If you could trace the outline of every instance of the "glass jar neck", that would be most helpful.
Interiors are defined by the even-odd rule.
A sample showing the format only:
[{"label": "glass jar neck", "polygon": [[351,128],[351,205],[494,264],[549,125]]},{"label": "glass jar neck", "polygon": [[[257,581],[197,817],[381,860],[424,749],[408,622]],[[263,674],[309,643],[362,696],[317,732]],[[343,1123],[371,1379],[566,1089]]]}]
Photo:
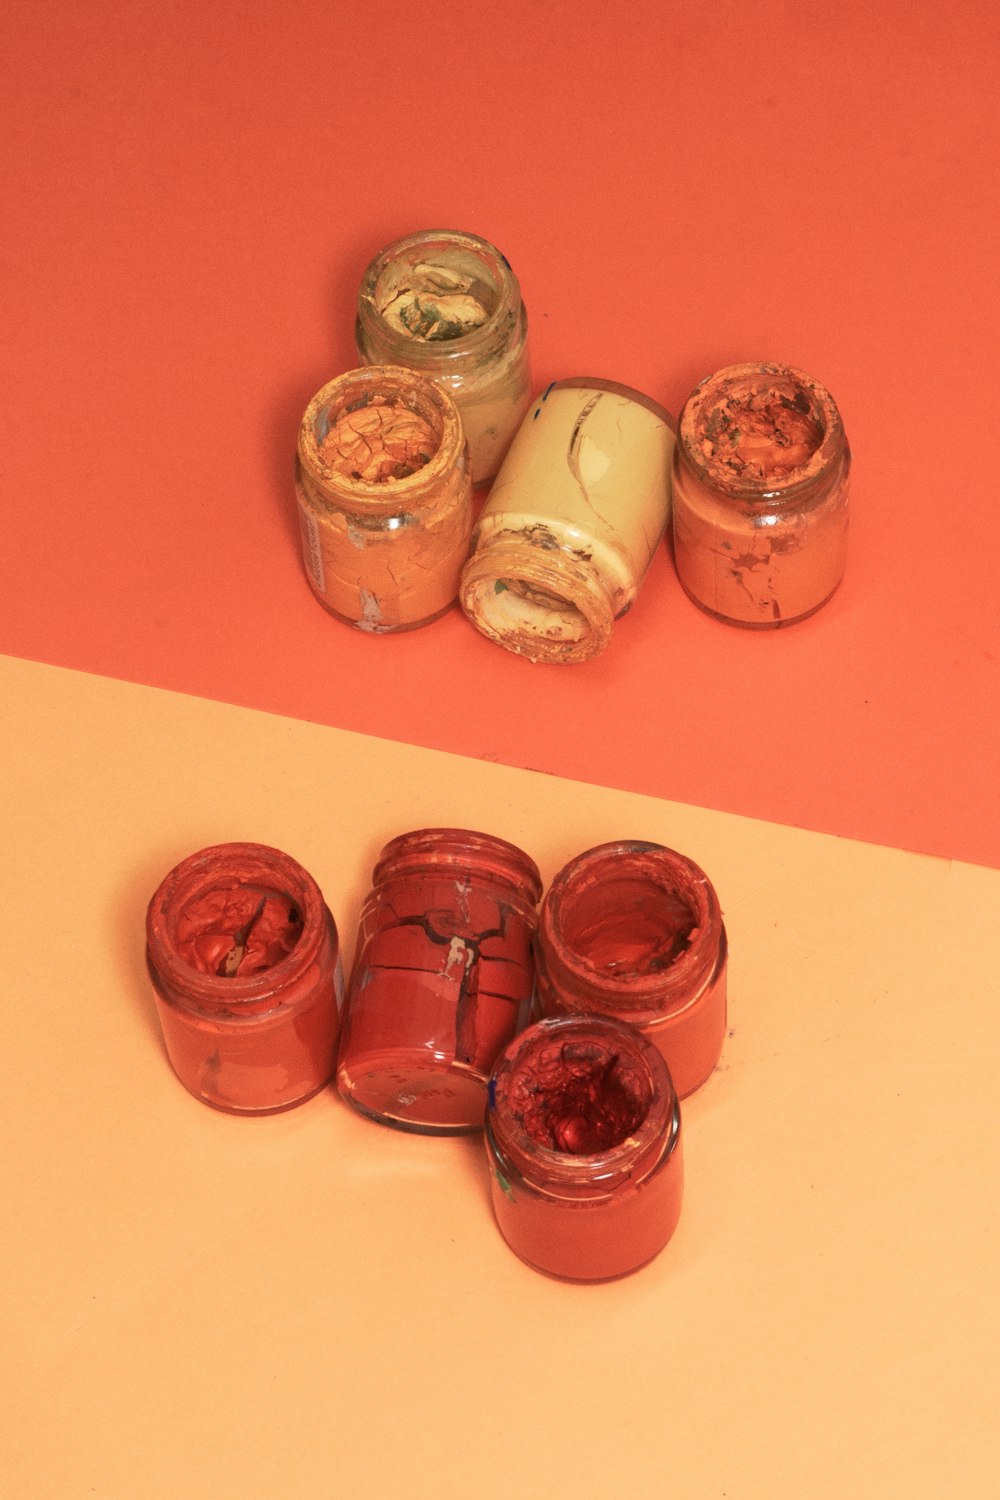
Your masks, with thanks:
[{"label": "glass jar neck", "polygon": [[[283,990],[295,982],[312,966],[329,936],[331,923],[318,885],[303,867],[282,852],[264,845],[234,843],[210,847],[188,858],[170,872],[154,895],[147,910],[147,955],[150,969],[163,987],[173,990],[207,1014],[258,1014],[271,1008]],[[228,977],[200,970],[187,961],[180,950],[179,929],[185,913],[193,904],[213,895],[245,888],[287,900],[301,922],[301,931],[289,954],[270,967],[253,974]]]},{"label": "glass jar neck", "polygon": [[547,894],[540,913],[538,967],[540,984],[573,995],[576,1010],[588,1006],[644,1024],[678,1014],[697,1001],[718,974],[726,958],[726,939],[717,894],[695,862],[663,846],[636,841],[601,845],[577,857],[558,873]]},{"label": "glass jar neck", "polygon": [[419,830],[400,835],[384,847],[373,872],[373,883],[376,888],[391,881],[428,874],[473,876],[510,887],[533,908],[541,897],[541,877],[535,862],[518,847],[500,838],[466,829],[435,828]]}]

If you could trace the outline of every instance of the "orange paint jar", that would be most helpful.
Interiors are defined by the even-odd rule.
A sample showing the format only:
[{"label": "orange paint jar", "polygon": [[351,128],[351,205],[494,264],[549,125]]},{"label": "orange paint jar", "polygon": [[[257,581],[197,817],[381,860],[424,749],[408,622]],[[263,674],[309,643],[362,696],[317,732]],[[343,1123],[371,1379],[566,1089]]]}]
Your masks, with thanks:
[{"label": "orange paint jar", "polygon": [[296,484],[305,568],[315,596],[336,617],[365,631],[380,633],[420,626],[440,616],[455,600],[472,528],[471,484],[462,422],[446,390],[408,369],[374,366],[346,373],[324,386],[307,407],[299,431]]},{"label": "orange paint jar", "polygon": [[719,1059],[725,1038],[727,1010],[727,940],[717,894],[703,871],[687,857],[658,844],[631,841],[603,844],[572,859],[556,876],[541,906],[537,947],[537,998],[542,1015],[599,1014],[630,1022],[658,1047],[667,1063],[679,1097],[685,1098],[707,1080]]},{"label": "orange paint jar", "polygon": [[560,1278],[586,1282],[616,1278],[639,1269],[663,1249],[677,1225],[684,1191],[680,1110],[668,1069],[660,1052],[634,1028],[606,1017],[576,1016],[543,1020],[517,1036],[500,1057],[490,1081],[486,1128],[486,1147],[495,1220],[510,1248],[532,1267]]},{"label": "orange paint jar", "polygon": [[409,235],[385,247],[366,269],[359,289],[356,340],[360,360],[368,363],[407,366],[445,386],[459,408],[469,447],[473,482],[479,486],[492,480],[528,406],[531,395],[526,311],[515,274],[499,249],[477,235],[454,230],[428,230]]},{"label": "orange paint jar", "polygon": [[155,892],[147,912],[147,962],[168,1058],[181,1083],[196,1097],[226,1112],[249,1114],[274,1113],[305,1101],[328,1083],[334,1072],[342,988],[337,931],[316,882],[298,863],[280,851],[259,844],[231,843],[204,849],[175,866]]},{"label": "orange paint jar", "polygon": [[774,364],[731,365],[700,383],[681,412],[673,475],[673,533],[676,568],[682,585],[696,604],[723,621],[748,627],[775,628],[803,619],[819,608],[835,590],[843,575],[847,551],[850,453],[839,411],[828,391],[803,372]]}]

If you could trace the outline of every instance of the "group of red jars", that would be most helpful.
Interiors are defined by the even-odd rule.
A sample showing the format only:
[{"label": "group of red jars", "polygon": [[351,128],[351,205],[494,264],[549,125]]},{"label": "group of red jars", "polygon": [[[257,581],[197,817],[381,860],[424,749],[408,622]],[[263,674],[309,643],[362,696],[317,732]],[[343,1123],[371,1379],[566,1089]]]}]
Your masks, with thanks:
[{"label": "group of red jars", "polygon": [[693,861],[656,843],[607,843],[573,858],[556,876],[543,901],[540,871],[524,852],[500,838],[465,830],[431,829],[404,834],[384,847],[362,912],[352,975],[345,1003],[336,927],[313,878],[287,854],[256,844],[225,844],[191,856],[167,875],[149,903],[146,952],[168,1057],[181,1082],[202,1101],[229,1112],[266,1115],[302,1103],[336,1077],[342,1097],[373,1120],[411,1131],[444,1135],[484,1129],[496,1223],[510,1246],[527,1263],[548,1274],[583,1281],[613,1278],[635,1270],[662,1250],[679,1220],[683,1176],[679,1101],[704,1083],[718,1061],[726,1030],[726,935],[714,887]]}]

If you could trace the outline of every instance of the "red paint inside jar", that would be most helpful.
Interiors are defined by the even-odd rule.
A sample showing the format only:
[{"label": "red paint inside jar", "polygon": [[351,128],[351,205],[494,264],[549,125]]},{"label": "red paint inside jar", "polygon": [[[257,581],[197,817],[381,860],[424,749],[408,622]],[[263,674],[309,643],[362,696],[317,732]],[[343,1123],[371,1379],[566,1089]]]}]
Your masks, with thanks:
[{"label": "red paint inside jar", "polygon": [[592,968],[619,975],[653,973],[668,967],[687,951],[699,933],[698,907],[680,884],[672,888],[648,879],[618,877],[584,889],[564,902],[562,914],[562,931],[565,942]]},{"label": "red paint inside jar", "polygon": [[679,1111],[668,1071],[660,1053],[633,1028],[609,1019],[585,1016],[550,1018],[530,1028],[508,1045],[493,1074],[487,1123],[487,1147],[494,1211],[501,1233],[518,1256],[537,1269],[565,1279],[585,1281],[609,1279],[630,1273],[654,1257],[671,1237],[680,1213],[683,1175]]},{"label": "red paint inside jar", "polygon": [[192,967],[204,973],[230,978],[266,971],[287,957],[301,937],[303,925],[301,914],[290,897],[251,885],[241,885],[208,892],[188,903],[179,915],[175,937],[176,950]]}]

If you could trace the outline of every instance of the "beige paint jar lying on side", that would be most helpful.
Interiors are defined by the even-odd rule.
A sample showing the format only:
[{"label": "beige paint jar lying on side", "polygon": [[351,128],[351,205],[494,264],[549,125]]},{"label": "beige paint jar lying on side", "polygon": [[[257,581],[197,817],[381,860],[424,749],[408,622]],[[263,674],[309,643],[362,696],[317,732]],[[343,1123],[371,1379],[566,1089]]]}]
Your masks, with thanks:
[{"label": "beige paint jar lying on side", "polygon": [[305,569],[315,596],[336,617],[361,629],[378,633],[415,627],[439,617],[455,600],[472,527],[471,484],[462,424],[453,400],[438,384],[401,367],[373,366],[345,373],[322,388],[307,407],[299,431],[296,482]]},{"label": "beige paint jar lying on side", "polygon": [[554,383],[533,403],[509,451],[473,535],[473,554],[463,571],[460,598],[463,609],[480,631],[505,648],[537,661],[574,663],[594,657],[607,647],[614,621],[631,607],[669,517],[671,460],[674,444],[674,422],[669,413],[647,396],[627,387],[598,379],[580,377]]}]

